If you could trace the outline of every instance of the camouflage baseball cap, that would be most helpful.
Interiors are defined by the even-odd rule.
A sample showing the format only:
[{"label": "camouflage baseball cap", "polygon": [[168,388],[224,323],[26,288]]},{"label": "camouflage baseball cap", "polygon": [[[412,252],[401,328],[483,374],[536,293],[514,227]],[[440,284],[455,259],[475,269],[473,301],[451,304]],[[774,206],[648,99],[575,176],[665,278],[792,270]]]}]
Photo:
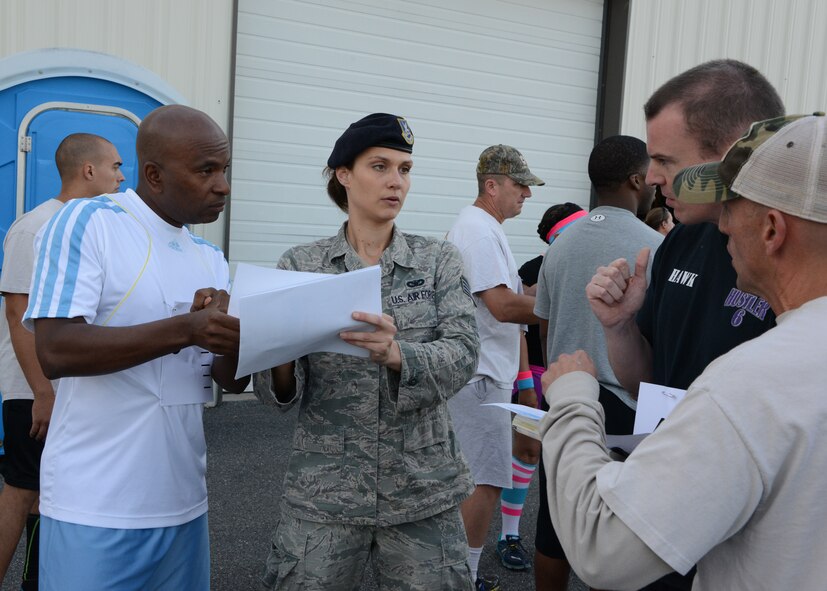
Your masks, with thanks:
[{"label": "camouflage baseball cap", "polygon": [[687,203],[714,203],[741,197],[795,216],[822,223],[827,223],[827,118],[821,111],[810,115],[792,115],[770,119],[753,123],[748,132],[734,143],[720,162],[707,163],[687,168],[677,174],[673,183],[676,198]]},{"label": "camouflage baseball cap", "polygon": [[510,146],[499,144],[485,149],[480,155],[476,171],[477,175],[494,174],[507,176],[519,184],[530,186],[540,186],[546,184],[543,180],[531,173],[523,156],[518,150]]}]

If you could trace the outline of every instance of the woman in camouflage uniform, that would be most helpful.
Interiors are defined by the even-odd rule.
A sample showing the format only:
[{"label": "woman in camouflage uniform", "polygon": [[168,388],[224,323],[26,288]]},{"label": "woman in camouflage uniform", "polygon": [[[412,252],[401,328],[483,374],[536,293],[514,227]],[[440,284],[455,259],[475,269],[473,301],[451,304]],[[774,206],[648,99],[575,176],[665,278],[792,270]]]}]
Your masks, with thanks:
[{"label": "woman in camouflage uniform", "polygon": [[368,559],[373,558],[380,589],[472,589],[466,560],[466,541],[458,504],[471,493],[473,483],[454,436],[445,402],[472,376],[478,360],[478,342],[471,298],[462,278],[462,260],[449,242],[402,233],[394,224],[409,190],[413,136],[405,118],[375,113],[352,124],[337,141],[327,163],[328,195],[349,216],[336,236],[289,249],[278,262],[281,269],[339,274],[374,265],[381,265],[383,315],[354,312],[353,317],[374,327],[372,332],[343,332],[341,339],[370,351],[368,358],[318,352],[254,376],[256,396],[285,410],[299,402],[300,413],[284,485],[280,520],[275,533],[264,580],[271,589],[359,589]]}]

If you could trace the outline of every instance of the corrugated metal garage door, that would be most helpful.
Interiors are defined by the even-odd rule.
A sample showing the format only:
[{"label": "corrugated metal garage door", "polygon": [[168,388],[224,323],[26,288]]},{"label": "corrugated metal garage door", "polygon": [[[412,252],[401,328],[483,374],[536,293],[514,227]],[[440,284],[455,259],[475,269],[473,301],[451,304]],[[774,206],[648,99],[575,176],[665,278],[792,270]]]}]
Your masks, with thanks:
[{"label": "corrugated metal garage door", "polygon": [[522,0],[518,2],[470,0],[404,2],[372,0],[239,0],[233,139],[233,191],[229,252],[231,261],[273,265],[285,248],[335,233],[344,217],[325,195],[321,172],[334,141],[349,123],[373,111],[389,112],[407,116],[416,137],[412,188],[397,224],[405,231],[437,236],[444,235],[460,208],[472,202],[476,193],[475,164],[480,151],[490,144],[507,143],[521,149],[532,169],[549,183],[535,191],[520,217],[504,224],[519,263],[544,250],[536,232],[537,221],[550,204],[570,200],[586,206],[590,195],[585,163],[593,143],[603,2],[590,0]]}]

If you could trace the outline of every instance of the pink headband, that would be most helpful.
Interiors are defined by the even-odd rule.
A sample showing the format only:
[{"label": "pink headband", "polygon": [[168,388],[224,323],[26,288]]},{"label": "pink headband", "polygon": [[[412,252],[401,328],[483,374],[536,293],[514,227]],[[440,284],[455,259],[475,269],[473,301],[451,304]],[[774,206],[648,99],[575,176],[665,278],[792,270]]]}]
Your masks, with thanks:
[{"label": "pink headband", "polygon": [[552,237],[561,232],[573,222],[583,217],[588,215],[588,212],[584,210],[580,210],[570,215],[556,223],[549,231],[546,236],[546,242],[550,244],[552,240]]}]

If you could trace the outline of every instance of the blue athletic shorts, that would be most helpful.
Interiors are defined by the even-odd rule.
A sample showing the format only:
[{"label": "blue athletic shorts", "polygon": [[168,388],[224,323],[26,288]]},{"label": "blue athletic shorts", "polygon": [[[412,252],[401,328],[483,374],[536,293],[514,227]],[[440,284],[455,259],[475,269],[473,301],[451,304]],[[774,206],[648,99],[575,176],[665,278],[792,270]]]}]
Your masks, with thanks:
[{"label": "blue athletic shorts", "polygon": [[42,517],[41,522],[39,590],[44,591],[181,591],[208,591],[210,583],[210,564],[207,515],[205,514],[181,526],[145,529],[115,529],[85,526]]}]

